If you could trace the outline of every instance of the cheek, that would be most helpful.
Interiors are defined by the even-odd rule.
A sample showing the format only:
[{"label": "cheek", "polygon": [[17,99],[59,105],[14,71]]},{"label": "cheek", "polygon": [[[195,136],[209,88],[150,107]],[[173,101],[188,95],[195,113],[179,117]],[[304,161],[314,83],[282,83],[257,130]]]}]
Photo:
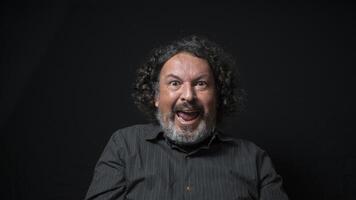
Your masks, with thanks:
[{"label": "cheek", "polygon": [[212,113],[210,112],[215,112],[217,104],[216,102],[217,102],[215,97],[213,96],[215,95],[207,95],[203,97],[200,100],[200,101],[204,107],[204,108],[206,111],[207,112]]},{"label": "cheek", "polygon": [[213,99],[209,102],[208,107],[209,112],[215,112],[216,110],[216,103],[215,99]]},{"label": "cheek", "polygon": [[162,91],[159,96],[158,99],[158,101],[156,101],[156,107],[158,107],[165,110],[170,109],[175,103],[177,99],[177,95],[175,93],[167,91]]}]

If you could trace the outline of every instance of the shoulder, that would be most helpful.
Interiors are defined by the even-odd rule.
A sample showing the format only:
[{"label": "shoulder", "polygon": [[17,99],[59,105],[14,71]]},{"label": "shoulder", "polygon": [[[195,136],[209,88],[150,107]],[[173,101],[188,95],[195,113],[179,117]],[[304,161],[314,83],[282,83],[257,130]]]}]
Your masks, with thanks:
[{"label": "shoulder", "polygon": [[236,139],[238,143],[238,144],[240,147],[240,149],[242,149],[246,151],[253,152],[263,152],[264,150],[253,142],[245,139]]},{"label": "shoulder", "polygon": [[114,132],[115,135],[120,134],[124,134],[131,133],[136,132],[134,133],[140,132],[145,129],[153,125],[149,124],[137,124],[135,125],[129,126],[121,128],[120,128]]},{"label": "shoulder", "polygon": [[112,138],[114,140],[133,141],[142,140],[146,138],[154,137],[160,130],[159,126],[154,124],[138,124],[134,125],[118,129],[118,130],[113,133]]},{"label": "shoulder", "polygon": [[229,146],[236,150],[238,152],[246,155],[259,155],[264,153],[265,151],[260,147],[253,142],[245,139],[237,138],[226,135],[220,132],[219,135],[219,139],[224,142],[224,146]]}]

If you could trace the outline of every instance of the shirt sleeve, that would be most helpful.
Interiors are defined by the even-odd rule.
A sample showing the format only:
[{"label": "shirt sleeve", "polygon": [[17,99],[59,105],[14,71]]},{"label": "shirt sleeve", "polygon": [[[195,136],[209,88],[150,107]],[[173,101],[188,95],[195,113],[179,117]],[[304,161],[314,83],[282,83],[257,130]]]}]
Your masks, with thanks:
[{"label": "shirt sleeve", "polygon": [[125,165],[123,161],[120,157],[120,150],[121,148],[118,141],[119,133],[115,133],[110,139],[97,163],[95,167],[93,178],[87,193],[85,200],[120,200],[124,199],[126,185],[124,173]]},{"label": "shirt sleeve", "polygon": [[278,175],[273,166],[273,164],[270,158],[267,154],[267,153],[263,151],[260,156],[260,160],[259,165],[260,163],[260,200],[288,200],[288,197],[284,190],[282,186],[282,176]]}]

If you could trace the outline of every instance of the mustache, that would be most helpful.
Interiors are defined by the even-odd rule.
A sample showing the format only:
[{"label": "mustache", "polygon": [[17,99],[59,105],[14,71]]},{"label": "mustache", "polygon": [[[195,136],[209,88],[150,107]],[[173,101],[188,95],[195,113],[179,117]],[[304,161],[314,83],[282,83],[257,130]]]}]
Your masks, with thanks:
[{"label": "mustache", "polygon": [[198,111],[200,112],[204,110],[204,107],[200,104],[196,102],[183,102],[183,103],[175,105],[172,110],[173,110],[174,113],[180,111],[184,111],[191,110]]}]

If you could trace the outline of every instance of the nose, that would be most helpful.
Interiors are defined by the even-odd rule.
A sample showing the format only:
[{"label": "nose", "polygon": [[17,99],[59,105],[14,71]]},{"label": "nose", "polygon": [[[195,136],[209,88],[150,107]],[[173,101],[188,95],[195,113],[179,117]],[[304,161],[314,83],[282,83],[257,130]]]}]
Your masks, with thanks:
[{"label": "nose", "polygon": [[195,96],[195,92],[193,87],[189,84],[185,84],[182,88],[181,98],[179,98],[183,101],[187,101],[189,102],[194,100]]}]

